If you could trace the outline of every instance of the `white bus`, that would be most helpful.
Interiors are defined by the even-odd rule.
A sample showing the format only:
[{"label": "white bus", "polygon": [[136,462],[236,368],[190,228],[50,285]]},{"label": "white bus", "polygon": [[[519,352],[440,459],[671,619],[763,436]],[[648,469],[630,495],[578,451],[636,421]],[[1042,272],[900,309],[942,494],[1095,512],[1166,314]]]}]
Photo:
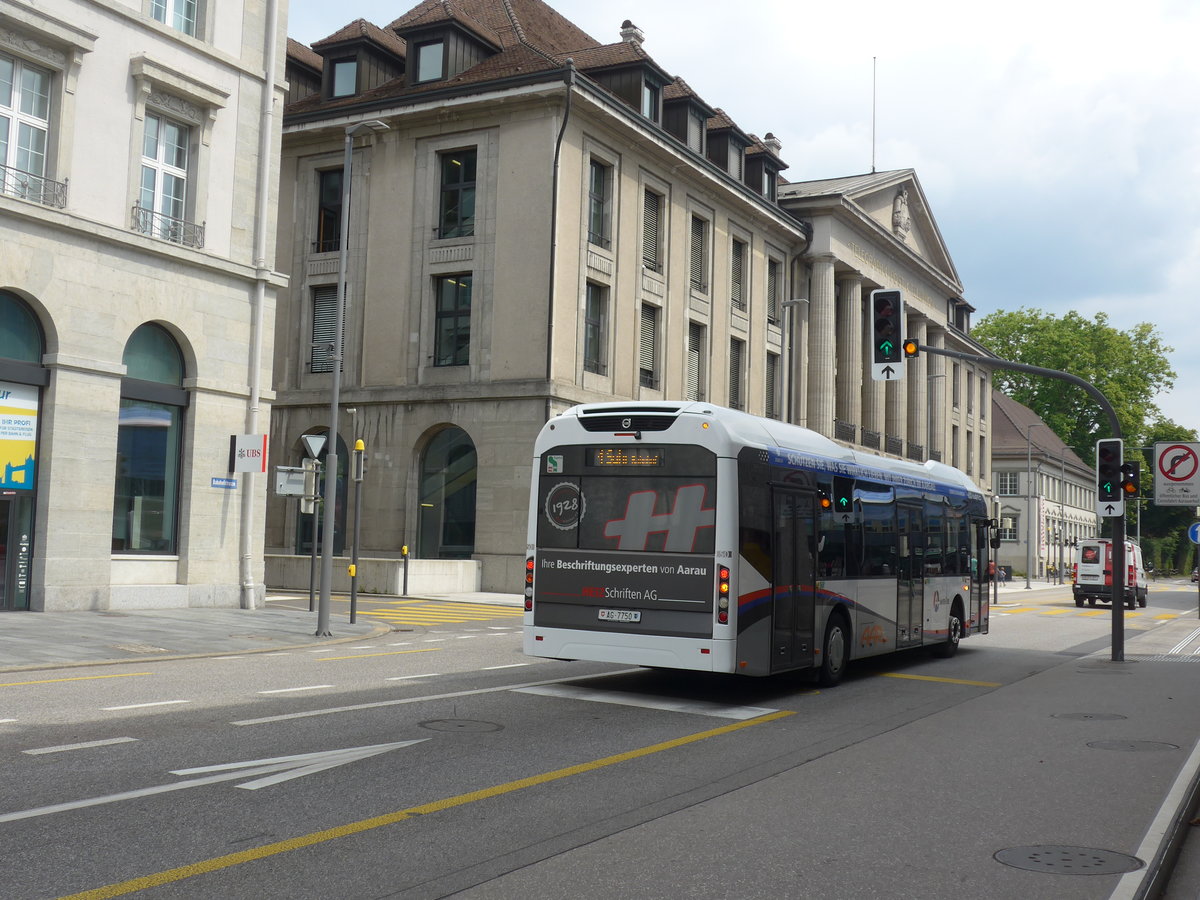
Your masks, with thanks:
[{"label": "white bus", "polygon": [[812,667],[823,685],[837,684],[851,660],[922,646],[948,657],[963,637],[988,632],[988,521],[984,495],[963,472],[933,461],[919,464],[851,450],[806,429],[701,402],[628,402],[577,405],[545,424],[536,441],[528,527],[523,650],[530,656],[763,676]]}]

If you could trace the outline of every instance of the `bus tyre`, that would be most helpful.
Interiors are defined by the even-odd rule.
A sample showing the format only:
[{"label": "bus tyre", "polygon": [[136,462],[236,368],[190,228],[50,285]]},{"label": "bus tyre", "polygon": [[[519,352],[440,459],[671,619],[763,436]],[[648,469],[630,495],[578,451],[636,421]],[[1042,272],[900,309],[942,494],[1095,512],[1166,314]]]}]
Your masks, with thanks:
[{"label": "bus tyre", "polygon": [[845,614],[840,611],[834,611],[828,620],[823,641],[821,661],[818,673],[818,684],[824,687],[833,687],[841,681],[848,662],[850,639],[849,627]]},{"label": "bus tyre", "polygon": [[946,640],[933,646],[931,651],[934,656],[940,658],[948,658],[953,656],[957,651],[962,634],[962,608],[959,602],[954,602],[948,622],[947,635]]}]

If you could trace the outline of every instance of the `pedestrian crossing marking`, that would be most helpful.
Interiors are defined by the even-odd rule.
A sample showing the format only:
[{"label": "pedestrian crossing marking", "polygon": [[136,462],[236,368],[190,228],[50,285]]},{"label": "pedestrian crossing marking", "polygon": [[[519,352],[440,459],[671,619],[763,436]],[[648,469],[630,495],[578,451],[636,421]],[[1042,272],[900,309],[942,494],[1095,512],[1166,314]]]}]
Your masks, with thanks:
[{"label": "pedestrian crossing marking", "polygon": [[376,608],[358,611],[360,616],[368,616],[394,624],[422,625],[462,623],[493,620],[500,618],[516,619],[523,616],[523,609],[487,604],[422,602],[418,600],[405,600],[391,603],[374,601]]}]

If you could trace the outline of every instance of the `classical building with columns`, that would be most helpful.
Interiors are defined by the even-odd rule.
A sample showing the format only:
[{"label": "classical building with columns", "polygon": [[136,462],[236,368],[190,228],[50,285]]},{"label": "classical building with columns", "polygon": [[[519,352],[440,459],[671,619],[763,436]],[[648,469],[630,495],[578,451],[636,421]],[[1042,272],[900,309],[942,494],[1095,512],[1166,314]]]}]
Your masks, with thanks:
[{"label": "classical building with columns", "polygon": [[[782,144],[768,131],[760,139],[649,55],[652,38],[626,20],[608,43],[594,39],[539,0],[426,0],[387,25],[357,21],[309,47],[290,41],[277,267],[292,276],[276,317],[272,465],[300,465],[305,436],[328,432],[337,284],[346,277],[338,447],[363,439],[370,464],[358,511],[343,471],[338,473],[334,551],[347,554],[353,517],[361,520],[361,558],[395,560],[405,546],[417,562],[456,561],[476,567],[479,588],[512,592],[522,581],[532,441],[547,419],[574,404],[622,399],[701,400],[800,423],[847,444],[906,458],[952,461],[987,486],[989,381],[971,366],[925,354],[908,363],[905,378],[886,385],[866,379],[864,305],[875,287],[903,290],[910,331],[923,343],[980,352],[969,336],[969,306],[914,172],[905,170],[827,181],[786,183]],[[295,587],[307,581],[312,525],[294,500],[276,497],[268,505],[267,583]]]}]

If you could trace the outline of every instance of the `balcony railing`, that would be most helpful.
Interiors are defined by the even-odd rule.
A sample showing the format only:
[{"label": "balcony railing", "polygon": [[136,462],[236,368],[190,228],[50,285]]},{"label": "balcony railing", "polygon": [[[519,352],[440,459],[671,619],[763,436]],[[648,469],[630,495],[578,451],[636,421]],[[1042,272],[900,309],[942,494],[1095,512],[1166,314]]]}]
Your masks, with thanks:
[{"label": "balcony railing", "polygon": [[132,208],[132,229],[137,232],[193,248],[204,248],[205,225],[192,223],[180,218],[173,217],[144,208],[138,203]]},{"label": "balcony railing", "polygon": [[66,181],[60,182],[7,166],[0,166],[0,193],[57,208],[65,208],[67,201],[68,186]]},{"label": "balcony railing", "polygon": [[851,442],[856,441],[857,429],[854,424],[835,419],[834,424],[834,435],[835,439]]},{"label": "balcony railing", "polygon": [[864,428],[863,427],[861,440],[862,446],[878,450],[881,445],[881,433]]}]

